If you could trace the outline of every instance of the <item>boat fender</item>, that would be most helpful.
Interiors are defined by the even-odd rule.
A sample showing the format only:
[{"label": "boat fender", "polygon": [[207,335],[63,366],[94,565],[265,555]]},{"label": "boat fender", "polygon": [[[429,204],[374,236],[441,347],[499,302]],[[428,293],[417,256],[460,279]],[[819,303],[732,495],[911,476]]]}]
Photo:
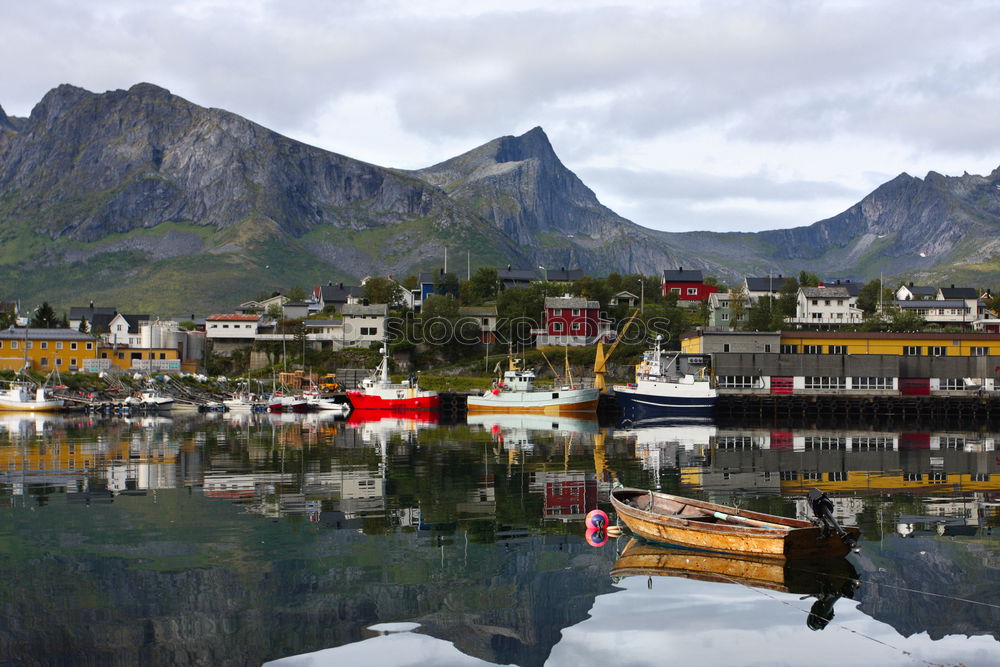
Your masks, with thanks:
[{"label": "boat fender", "polygon": [[586,540],[589,545],[593,547],[602,547],[608,540],[608,534],[606,530],[597,528],[590,526],[586,533]]},{"label": "boat fender", "polygon": [[608,526],[609,520],[608,515],[603,511],[599,509],[595,509],[588,513],[585,519],[585,523],[588,528],[604,529]]}]

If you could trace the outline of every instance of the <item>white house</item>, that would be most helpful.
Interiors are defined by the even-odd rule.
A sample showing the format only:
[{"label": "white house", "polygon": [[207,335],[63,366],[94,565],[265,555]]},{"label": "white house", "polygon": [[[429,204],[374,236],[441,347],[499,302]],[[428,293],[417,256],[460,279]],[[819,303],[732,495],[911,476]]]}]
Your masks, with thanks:
[{"label": "white house", "polygon": [[225,353],[251,344],[257,336],[262,319],[261,314],[215,314],[206,318],[206,325],[205,332],[206,340],[211,342],[216,352]]},{"label": "white house", "polygon": [[905,284],[896,289],[895,294],[896,300],[903,301],[909,301],[930,300],[934,299],[938,289],[931,286],[918,286],[912,282]]},{"label": "white house", "polygon": [[862,311],[852,304],[852,298],[845,287],[822,287],[800,287],[797,294],[797,302],[796,315],[785,320],[788,324],[839,326],[856,324],[862,322]]},{"label": "white house", "polygon": [[358,304],[346,304],[341,307],[341,313],[343,317],[344,339],[351,341],[347,346],[363,346],[375,342],[382,342],[385,337],[388,308],[387,304],[362,305]]},{"label": "white house", "polygon": [[150,316],[146,314],[130,314],[116,313],[109,323],[107,333],[103,336],[108,345],[123,345],[133,347],[142,347],[142,341],[140,328],[142,324],[149,322]]}]

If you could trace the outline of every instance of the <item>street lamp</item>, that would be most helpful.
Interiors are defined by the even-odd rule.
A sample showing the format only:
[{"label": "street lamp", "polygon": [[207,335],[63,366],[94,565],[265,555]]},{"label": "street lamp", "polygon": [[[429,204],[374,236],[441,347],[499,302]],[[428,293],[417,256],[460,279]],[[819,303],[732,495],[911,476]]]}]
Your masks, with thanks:
[{"label": "street lamp", "polygon": [[540,265],[537,267],[543,271],[544,280],[547,282],[547,269]]},{"label": "street lamp", "polygon": [[639,282],[641,288],[640,303],[640,313],[644,313],[644,279],[640,279]]}]

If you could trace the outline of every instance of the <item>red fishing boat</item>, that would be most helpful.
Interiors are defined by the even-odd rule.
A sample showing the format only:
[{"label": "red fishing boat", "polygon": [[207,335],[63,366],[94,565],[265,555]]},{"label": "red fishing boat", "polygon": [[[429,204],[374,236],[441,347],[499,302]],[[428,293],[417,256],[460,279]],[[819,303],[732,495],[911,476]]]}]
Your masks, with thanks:
[{"label": "red fishing boat", "polygon": [[388,358],[387,349],[383,347],[382,351],[383,357],[380,364],[369,377],[364,379],[358,389],[346,392],[354,410],[438,410],[440,403],[438,392],[419,389],[414,376],[400,383],[391,383],[388,371]]}]

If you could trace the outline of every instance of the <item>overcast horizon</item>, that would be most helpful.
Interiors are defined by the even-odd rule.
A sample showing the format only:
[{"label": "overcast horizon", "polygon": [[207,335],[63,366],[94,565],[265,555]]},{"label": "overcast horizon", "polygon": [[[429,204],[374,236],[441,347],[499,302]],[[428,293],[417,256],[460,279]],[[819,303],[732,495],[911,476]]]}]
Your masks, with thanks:
[{"label": "overcast horizon", "polygon": [[1000,164],[1000,136],[991,110],[1000,107],[1000,17],[1000,6],[987,2],[681,2],[567,3],[524,0],[490,3],[380,1],[313,3],[303,1],[165,0],[153,6],[122,0],[78,4],[64,0],[40,0],[6,6],[0,57],[19,66],[6,69],[0,104],[8,115],[25,117],[49,90],[65,82],[99,93],[149,81],[201,106],[223,108],[299,141],[382,166],[411,169],[429,166],[499,137],[543,127],[562,162],[582,179],[606,206],[642,226],[669,231],[754,231],[806,225],[838,214],[899,173],[988,174]]}]

